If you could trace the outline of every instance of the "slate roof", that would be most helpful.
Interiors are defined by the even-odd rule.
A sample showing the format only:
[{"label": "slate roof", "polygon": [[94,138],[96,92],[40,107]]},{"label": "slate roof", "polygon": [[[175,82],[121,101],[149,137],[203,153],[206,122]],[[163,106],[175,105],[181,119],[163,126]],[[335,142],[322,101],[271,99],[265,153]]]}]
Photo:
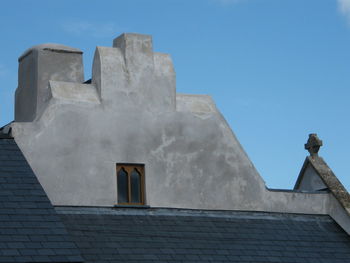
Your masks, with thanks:
[{"label": "slate roof", "polygon": [[315,262],[350,262],[350,238],[329,216],[229,211],[212,211],[142,208],[111,208],[53,207],[41,186],[15,142],[10,135],[0,136],[0,262],[126,262],[130,263],[145,262],[193,263],[198,262],[253,262],[257,263],[270,262],[310,263]]},{"label": "slate roof", "polygon": [[0,136],[0,262],[82,262],[83,260],[75,244],[71,239],[59,218],[40,184],[14,140],[9,135]]},{"label": "slate roof", "polygon": [[89,208],[65,208],[56,209],[79,248],[86,262],[179,262],[193,263],[198,262],[206,263],[213,262],[294,262],[334,262],[350,263],[350,237],[328,216],[246,212],[225,212],[167,209]]}]

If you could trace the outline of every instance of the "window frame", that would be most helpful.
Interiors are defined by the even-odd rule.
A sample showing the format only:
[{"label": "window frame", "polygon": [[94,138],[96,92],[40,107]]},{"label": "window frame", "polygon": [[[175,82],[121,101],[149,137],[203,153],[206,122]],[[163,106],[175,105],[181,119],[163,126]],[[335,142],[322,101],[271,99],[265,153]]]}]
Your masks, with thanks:
[{"label": "window frame", "polygon": [[[117,197],[117,204],[120,205],[145,205],[145,168],[144,164],[134,163],[117,163],[116,165]],[[134,169],[139,172],[141,178],[140,185],[140,196],[141,202],[137,203],[133,202],[131,202],[132,198],[131,176],[131,174]],[[121,169],[125,170],[127,174],[127,190],[128,188],[127,198],[128,202],[119,202],[118,180],[119,172]]]}]

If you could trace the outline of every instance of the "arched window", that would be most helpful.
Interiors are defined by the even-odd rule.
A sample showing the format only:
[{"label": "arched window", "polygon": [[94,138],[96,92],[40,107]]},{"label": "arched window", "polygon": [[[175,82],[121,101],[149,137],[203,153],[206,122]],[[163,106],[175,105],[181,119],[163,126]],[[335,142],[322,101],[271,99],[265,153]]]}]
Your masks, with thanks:
[{"label": "arched window", "polygon": [[142,203],[141,196],[141,182],[142,178],[140,172],[135,168],[134,168],[130,175],[131,187],[131,202],[134,203]]},{"label": "arched window", "polygon": [[127,203],[128,201],[129,190],[128,189],[128,174],[123,167],[118,172],[117,180],[118,188],[118,203]]},{"label": "arched window", "polygon": [[118,200],[118,204],[135,205],[144,205],[144,165],[140,164],[117,164],[117,178]]}]

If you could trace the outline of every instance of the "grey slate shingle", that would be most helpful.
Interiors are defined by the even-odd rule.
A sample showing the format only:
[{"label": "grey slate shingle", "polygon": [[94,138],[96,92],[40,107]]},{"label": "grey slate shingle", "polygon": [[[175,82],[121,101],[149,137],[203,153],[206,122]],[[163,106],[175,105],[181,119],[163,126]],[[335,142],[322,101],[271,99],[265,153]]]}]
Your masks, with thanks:
[{"label": "grey slate shingle", "polygon": [[[0,262],[82,262],[83,260],[74,242],[72,241],[36,177],[13,139],[0,139]],[[69,247],[68,253],[62,256],[61,247]]]},{"label": "grey slate shingle", "polygon": [[329,216],[301,215],[289,215],[269,213],[231,212],[213,212],[207,213],[186,211],[171,209],[164,214],[161,209],[154,209],[136,210],[131,209],[83,208],[56,208],[66,226],[68,231],[73,237],[87,262],[187,262],[286,262],[290,263],[323,262],[350,262],[350,238]]}]

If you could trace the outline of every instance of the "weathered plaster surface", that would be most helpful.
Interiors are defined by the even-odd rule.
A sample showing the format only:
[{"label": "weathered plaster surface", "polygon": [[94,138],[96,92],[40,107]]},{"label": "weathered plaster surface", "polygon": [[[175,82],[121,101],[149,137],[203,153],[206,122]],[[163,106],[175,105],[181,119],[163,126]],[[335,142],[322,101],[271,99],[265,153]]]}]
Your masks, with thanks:
[{"label": "weathered plaster surface", "polygon": [[[152,52],[152,37],[138,34],[123,34],[114,41],[113,47],[97,47],[93,64],[91,84],[83,84],[80,52],[53,52],[54,48],[48,47],[37,56],[26,55],[20,62],[20,68],[25,68],[27,73],[19,75],[21,85],[16,93],[16,107],[29,110],[29,116],[25,111],[18,111],[16,122],[12,124],[13,135],[54,205],[87,206],[114,206],[117,202],[116,163],[144,163],[146,178],[146,203],[153,207],[168,207],[202,209],[241,210],[321,214],[334,213],[327,208],[333,197],[326,193],[305,193],[269,191],[223,117],[217,109],[210,96],[196,95],[176,94],[175,74],[170,55]],[[29,92],[34,97],[26,100],[19,94]],[[34,71],[29,65],[38,65],[41,70]],[[53,56],[61,63],[52,62]],[[62,69],[69,66],[69,73]],[[40,96],[44,96],[44,102],[40,102]],[[58,68],[57,75],[54,68]]]}]

